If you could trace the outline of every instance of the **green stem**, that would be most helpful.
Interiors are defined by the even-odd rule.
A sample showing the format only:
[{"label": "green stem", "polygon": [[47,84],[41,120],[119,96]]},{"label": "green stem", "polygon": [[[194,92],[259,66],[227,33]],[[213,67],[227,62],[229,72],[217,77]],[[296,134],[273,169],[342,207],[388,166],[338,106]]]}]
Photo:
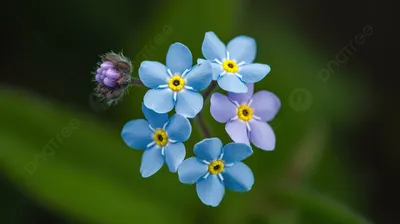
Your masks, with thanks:
[{"label": "green stem", "polygon": [[[195,118],[199,126],[201,134],[203,135],[203,138],[210,138],[211,136],[211,134],[209,128],[208,128],[206,123],[203,118],[201,111]],[[215,90],[217,86],[217,82],[216,81],[212,81],[212,82],[207,89],[203,92],[202,97],[203,95],[204,102],[207,102],[208,100],[209,95]]]}]

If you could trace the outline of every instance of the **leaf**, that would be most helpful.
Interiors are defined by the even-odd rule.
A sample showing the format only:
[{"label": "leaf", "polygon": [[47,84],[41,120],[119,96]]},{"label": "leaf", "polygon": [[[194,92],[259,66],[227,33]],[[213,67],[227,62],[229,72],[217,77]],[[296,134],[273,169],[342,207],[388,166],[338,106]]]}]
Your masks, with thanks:
[{"label": "leaf", "polygon": [[[141,178],[139,174],[139,154],[124,146],[119,136],[120,130],[104,126],[96,125],[101,122],[86,116],[76,114],[20,91],[10,91],[0,90],[0,105],[6,105],[2,109],[2,115],[8,118],[3,120],[0,129],[0,169],[20,188],[48,208],[56,210],[70,216],[74,216],[86,223],[130,223],[144,221],[150,223],[172,223],[181,222],[184,218],[179,210],[172,206],[168,206],[169,203],[158,196],[169,191],[162,191],[169,188],[158,188],[158,194],[153,192],[154,188],[147,186],[146,180]],[[178,180],[166,176],[166,183]],[[176,193],[173,197],[179,197]]]}]

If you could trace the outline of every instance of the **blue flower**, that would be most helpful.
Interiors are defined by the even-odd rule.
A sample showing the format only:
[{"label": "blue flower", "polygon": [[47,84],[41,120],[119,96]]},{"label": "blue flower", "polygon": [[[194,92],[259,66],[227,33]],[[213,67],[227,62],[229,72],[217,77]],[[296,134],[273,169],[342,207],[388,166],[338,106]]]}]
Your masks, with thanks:
[{"label": "blue flower", "polygon": [[[217,80],[219,86],[226,91],[237,93],[244,93],[248,91],[245,83],[254,83],[261,80],[270,72],[270,68],[268,65],[264,64],[253,63],[256,56],[256,43],[254,39],[247,36],[238,36],[230,41],[227,46],[218,38],[214,32],[206,32],[202,47],[202,53],[207,60],[211,62],[213,73],[213,80]],[[204,63],[205,59],[198,59],[198,63]]]},{"label": "blue flower", "polygon": [[142,62],[139,71],[139,76],[144,85],[151,89],[144,95],[144,103],[146,107],[158,113],[167,113],[175,107],[176,113],[189,118],[193,118],[199,113],[203,106],[203,96],[197,92],[205,89],[209,85],[212,80],[212,71],[211,64],[207,62],[192,67],[193,61],[192,55],[189,49],[184,45],[180,43],[173,43],[169,49],[166,58],[166,66],[158,62],[152,61],[146,61]]},{"label": "blue flower", "polygon": [[194,152],[197,157],[191,157],[182,162],[178,169],[179,180],[185,184],[192,184],[196,183],[196,188],[198,196],[203,203],[214,207],[218,206],[224,195],[226,187],[231,190],[241,192],[249,191],[254,183],[254,177],[252,172],[248,166],[241,162],[243,160],[253,153],[251,147],[243,143],[229,143],[223,147],[222,142],[217,138],[209,138],[201,141],[194,146]]},{"label": "blue flower", "polygon": [[121,134],[123,139],[128,146],[135,149],[145,149],[142,158],[140,170],[143,177],[149,177],[158,171],[163,165],[165,160],[168,167],[171,172],[176,172],[179,165],[181,164],[185,157],[186,153],[185,147],[183,143],[190,137],[192,128],[188,119],[180,115],[176,114],[169,119],[168,118],[168,114],[159,114],[149,109],[142,105],[142,111],[147,120],[142,119],[132,120],[125,124]]}]

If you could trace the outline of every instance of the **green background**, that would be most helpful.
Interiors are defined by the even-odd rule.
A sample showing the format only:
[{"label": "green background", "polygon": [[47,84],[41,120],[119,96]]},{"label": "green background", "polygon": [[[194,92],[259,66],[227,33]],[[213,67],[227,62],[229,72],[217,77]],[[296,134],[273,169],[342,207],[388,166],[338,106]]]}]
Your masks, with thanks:
[{"label": "green background", "polygon": [[[1,118],[0,129],[0,223],[247,223],[293,224],[298,223],[369,223],[373,220],[384,220],[381,214],[373,212],[370,194],[373,190],[368,174],[358,168],[357,152],[343,132],[355,129],[368,121],[371,112],[368,108],[371,95],[368,78],[359,78],[367,75],[369,71],[361,66],[347,68],[348,64],[374,40],[376,22],[368,17],[354,18],[352,29],[337,42],[326,33],[324,41],[318,41],[300,25],[299,20],[311,24],[308,17],[298,17],[313,11],[311,1],[300,4],[265,1],[214,0],[192,1],[134,1],[120,0],[112,2],[88,0],[84,2],[73,0],[66,2],[24,2],[23,7],[14,4],[6,13],[12,24],[8,28],[17,35],[9,40],[10,46],[16,47],[10,53],[0,93]],[[153,60],[163,62],[169,45],[180,41],[190,48],[195,59],[202,57],[201,46],[206,31],[213,31],[226,43],[237,35],[248,35],[256,39],[258,52],[256,62],[269,64],[272,70],[262,81],[256,84],[255,89],[272,91],[282,100],[281,110],[271,123],[277,137],[276,149],[270,153],[254,148],[254,154],[244,162],[254,171],[255,183],[251,191],[246,193],[227,192],[220,206],[213,208],[203,205],[197,197],[194,186],[184,185],[179,182],[176,174],[169,173],[166,167],[150,178],[142,179],[139,172],[141,153],[126,146],[119,135],[123,126],[129,120],[142,118],[141,103],[147,88],[134,86],[130,93],[119,105],[109,108],[96,102],[92,95],[92,74],[100,55],[109,51],[122,52],[137,65],[143,60]],[[217,123],[210,115],[208,100],[201,111],[213,135],[226,143],[231,142],[224,130],[224,124]],[[336,55],[362,32],[367,25],[373,29],[362,44],[355,44],[357,49],[348,54],[345,62],[337,63]],[[196,124],[192,122],[194,131],[186,145],[187,157],[192,155],[193,144],[203,139]],[[329,76],[321,76],[321,70],[327,68],[336,62]],[[293,9],[304,9],[302,14]],[[132,74],[137,77],[137,66]]]}]

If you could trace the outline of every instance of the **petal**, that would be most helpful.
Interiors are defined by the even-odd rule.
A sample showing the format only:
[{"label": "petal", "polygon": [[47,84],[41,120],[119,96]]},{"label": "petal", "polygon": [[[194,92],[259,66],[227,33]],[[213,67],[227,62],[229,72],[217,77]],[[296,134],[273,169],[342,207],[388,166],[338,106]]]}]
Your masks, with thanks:
[{"label": "petal", "polygon": [[148,108],[156,112],[157,113],[167,113],[172,110],[174,106],[173,93],[170,89],[152,89],[147,91],[144,97],[144,105]]},{"label": "petal", "polygon": [[247,104],[251,98],[253,94],[254,90],[254,84],[250,83],[246,84],[247,88],[248,86],[248,91],[245,93],[238,93],[228,92],[228,97],[232,100],[238,102],[240,104]]},{"label": "petal", "polygon": [[214,32],[206,32],[203,43],[202,44],[202,52],[204,56],[207,60],[212,60],[217,59],[221,61],[222,61],[226,54],[226,47],[224,43],[216,36]]},{"label": "petal", "polygon": [[[212,70],[212,78],[213,80],[217,80],[219,76],[223,71],[223,69],[221,65],[217,63],[213,62],[211,62]],[[203,63],[204,61],[208,61],[203,59],[198,59],[197,62],[199,64]]]},{"label": "petal", "polygon": [[235,104],[230,101],[228,97],[220,93],[216,92],[214,93],[213,93],[210,99],[210,110],[211,114],[215,120],[221,123],[225,123],[236,116],[237,110],[237,108]]},{"label": "petal", "polygon": [[142,111],[145,117],[149,123],[152,127],[153,128],[161,128],[168,120],[168,113],[159,114],[152,110],[148,108],[142,102]]},{"label": "petal", "polygon": [[250,126],[251,130],[249,134],[250,138],[250,140],[255,146],[259,148],[267,151],[271,151],[275,149],[276,138],[273,130],[268,123],[254,120],[250,121]]},{"label": "petal", "polygon": [[174,140],[179,142],[183,142],[187,141],[191,134],[192,128],[190,123],[188,119],[178,114],[174,114],[170,119],[166,128],[166,131],[169,139]]},{"label": "petal", "polygon": [[129,122],[126,123],[122,130],[122,131],[121,135],[124,141],[129,147],[137,149],[145,149],[149,143],[153,142],[152,136],[152,132],[149,127],[149,123],[145,120],[143,119],[139,119],[137,120],[133,120]]},{"label": "petal", "polygon": [[218,79],[218,83],[220,87],[224,90],[231,92],[238,93],[246,93],[248,90],[247,86],[235,75],[233,74],[227,74]]},{"label": "petal", "polygon": [[263,79],[270,71],[271,70],[269,66],[265,64],[261,64],[255,63],[254,64],[250,64],[244,65],[243,66],[239,68],[239,72],[242,76],[243,81],[247,83],[254,83],[259,81]]},{"label": "petal", "polygon": [[186,184],[193,184],[195,183],[203,176],[208,172],[208,166],[205,164],[199,161],[197,157],[192,157],[187,159],[182,162],[178,169],[178,174],[180,182]]},{"label": "petal", "polygon": [[171,173],[172,172],[177,172],[177,170],[180,164],[181,164],[185,157],[186,153],[185,147],[183,143],[177,142],[179,143],[169,143],[165,148],[165,161]]},{"label": "petal", "polygon": [[146,87],[151,88],[155,88],[159,86],[160,85],[164,85],[168,83],[169,77],[165,65],[162,64],[158,62],[152,61],[143,61],[140,66],[140,67],[138,71],[140,79]]},{"label": "petal", "polygon": [[225,168],[223,173],[222,173],[224,180],[225,186],[229,189],[233,191],[245,192],[250,190],[251,189],[253,184],[254,184],[254,176],[251,170],[248,166],[241,162],[239,162],[234,165],[230,167]]},{"label": "petal", "polygon": [[224,152],[223,158],[224,162],[229,164],[239,162],[245,159],[250,156],[253,152],[253,151],[249,145],[242,143],[228,143],[223,149],[223,154]]},{"label": "petal", "polygon": [[196,116],[199,113],[203,106],[203,98],[201,94],[197,92],[189,90],[182,90],[184,91],[180,91],[177,95],[176,108],[176,113],[181,115],[185,117],[192,118]]},{"label": "petal", "polygon": [[164,162],[164,158],[161,153],[161,149],[158,146],[154,145],[154,146],[145,150],[143,154],[142,159],[140,170],[140,172],[144,178],[148,177],[152,175],[158,171],[163,166]]},{"label": "petal", "polygon": [[195,90],[197,91],[201,91],[208,87],[210,84],[212,80],[212,70],[211,63],[207,61],[193,67],[191,71],[185,76],[186,80],[186,85],[191,87]]},{"label": "petal", "polygon": [[252,100],[251,106],[253,109],[253,114],[260,118],[260,120],[264,122],[272,120],[275,116],[279,110],[281,106],[281,103],[279,99],[274,93],[267,91],[260,91],[253,95]]},{"label": "petal", "polygon": [[196,189],[198,196],[203,203],[207,205],[215,207],[219,205],[220,201],[221,202],[225,192],[225,187],[223,183],[220,180],[217,175],[210,175],[205,179],[201,178],[197,183],[196,185]]},{"label": "petal", "polygon": [[220,156],[222,152],[222,145],[223,147],[221,140],[217,138],[208,138],[199,142],[194,145],[194,153],[199,159],[211,162],[212,161],[217,160]]},{"label": "petal", "polygon": [[232,140],[237,143],[244,143],[250,145],[247,130],[246,123],[238,119],[229,122],[226,124],[225,129]]},{"label": "petal", "polygon": [[182,74],[186,69],[190,69],[192,66],[193,60],[191,52],[186,46],[180,43],[173,43],[169,48],[166,58],[166,63],[167,67],[171,70],[172,73],[177,73]]},{"label": "petal", "polygon": [[247,63],[252,63],[254,60],[256,56],[256,43],[254,39],[250,37],[246,36],[238,36],[230,41],[227,46],[227,50],[230,54],[230,58],[236,60],[238,63],[243,61]]}]

